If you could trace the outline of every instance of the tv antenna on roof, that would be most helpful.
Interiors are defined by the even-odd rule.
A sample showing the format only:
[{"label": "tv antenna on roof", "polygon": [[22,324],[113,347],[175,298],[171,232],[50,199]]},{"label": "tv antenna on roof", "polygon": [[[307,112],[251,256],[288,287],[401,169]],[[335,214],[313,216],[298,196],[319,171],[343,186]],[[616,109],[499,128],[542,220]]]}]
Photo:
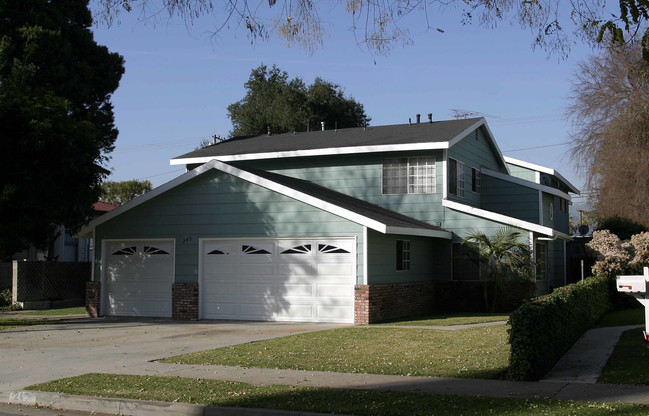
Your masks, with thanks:
[{"label": "tv antenna on roof", "polygon": [[456,119],[465,119],[469,117],[480,116],[482,117],[499,118],[499,116],[492,115],[476,111],[461,109],[450,109],[451,113],[452,111],[452,116]]}]

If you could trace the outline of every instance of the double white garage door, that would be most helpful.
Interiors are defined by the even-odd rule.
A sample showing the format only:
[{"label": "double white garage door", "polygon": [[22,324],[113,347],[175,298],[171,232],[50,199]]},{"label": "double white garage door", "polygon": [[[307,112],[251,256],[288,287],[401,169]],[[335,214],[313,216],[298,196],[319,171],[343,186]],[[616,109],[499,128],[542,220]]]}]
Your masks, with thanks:
[{"label": "double white garage door", "polygon": [[[253,320],[328,322],[354,322],[354,290],[356,271],[355,238],[320,239],[205,239],[200,241],[199,275],[200,317],[206,319],[230,319]],[[108,315],[147,316],[171,317],[171,289],[174,278],[174,240],[153,240],[149,241],[120,241],[106,242],[107,267],[104,279],[105,309]]]}]

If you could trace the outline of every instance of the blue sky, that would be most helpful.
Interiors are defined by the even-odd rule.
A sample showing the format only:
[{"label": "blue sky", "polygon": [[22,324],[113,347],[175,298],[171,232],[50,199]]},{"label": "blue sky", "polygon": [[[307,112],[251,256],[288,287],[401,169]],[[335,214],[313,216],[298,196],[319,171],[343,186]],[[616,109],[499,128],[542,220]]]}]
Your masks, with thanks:
[{"label": "blue sky", "polygon": [[[127,71],[112,99],[120,135],[108,166],[113,172],[109,180],[149,179],[156,187],[182,174],[184,169],[168,164],[171,158],[193,150],[213,134],[227,136],[232,127],[227,115],[227,106],[245,96],[244,85],[252,69],[262,64],[275,65],[309,84],[318,76],[343,86],[347,93],[363,104],[374,125],[405,123],[419,112],[424,120],[429,112],[437,120],[453,118],[452,109],[466,110],[484,115],[504,155],[557,169],[576,186],[583,189],[583,179],[578,175],[568,154],[570,126],[565,117],[571,79],[578,63],[594,52],[582,44],[575,45],[567,60],[531,47],[533,33],[502,22],[497,29],[461,25],[459,14],[451,10],[431,17],[434,26],[443,28],[446,32],[424,31],[420,21],[413,22],[410,28],[414,46],[397,47],[387,56],[374,56],[357,46],[348,19],[340,10],[321,12],[326,31],[324,46],[311,55],[296,47],[289,48],[280,40],[260,41],[252,46],[243,29],[230,29],[212,38],[213,19],[201,19],[188,29],[182,21],[163,18],[155,24],[138,23],[135,15],[122,15],[121,25],[109,27],[100,24],[94,28],[95,40],[125,57]],[[574,199],[573,213],[586,199],[582,197]]]}]

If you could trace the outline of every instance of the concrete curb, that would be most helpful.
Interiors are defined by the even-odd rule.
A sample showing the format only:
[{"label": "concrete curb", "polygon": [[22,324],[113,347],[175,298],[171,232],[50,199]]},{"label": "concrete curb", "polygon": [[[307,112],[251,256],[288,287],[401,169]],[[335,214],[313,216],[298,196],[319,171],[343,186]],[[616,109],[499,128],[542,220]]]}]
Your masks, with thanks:
[{"label": "concrete curb", "polygon": [[57,393],[19,390],[0,395],[0,400],[6,403],[33,406],[41,406],[60,409],[132,416],[154,416],[164,413],[182,416],[204,416],[206,406],[181,403],[172,403],[122,399],[81,396]]},{"label": "concrete curb", "polygon": [[200,404],[174,403],[139,400],[83,396],[48,392],[20,390],[0,393],[0,403],[16,404],[21,405],[46,407],[57,409],[129,416],[157,416],[163,414],[178,416],[345,416],[341,415],[267,409],[242,408],[234,407],[209,407]]}]

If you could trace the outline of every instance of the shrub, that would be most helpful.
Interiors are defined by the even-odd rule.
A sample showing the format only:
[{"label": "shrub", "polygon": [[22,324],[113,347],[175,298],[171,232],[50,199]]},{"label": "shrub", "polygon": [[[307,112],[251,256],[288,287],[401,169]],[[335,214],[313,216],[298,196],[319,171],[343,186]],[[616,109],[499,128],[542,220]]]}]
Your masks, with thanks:
[{"label": "shrub", "polygon": [[610,309],[609,290],[610,277],[591,277],[580,283],[573,284],[559,288],[549,294],[527,302],[510,315],[509,342],[511,346],[510,365],[508,377],[514,380],[537,380],[547,373],[568,349]]},{"label": "shrub", "polygon": [[12,301],[12,293],[11,289],[5,289],[1,291],[0,292],[0,307],[6,307],[11,305]]}]

